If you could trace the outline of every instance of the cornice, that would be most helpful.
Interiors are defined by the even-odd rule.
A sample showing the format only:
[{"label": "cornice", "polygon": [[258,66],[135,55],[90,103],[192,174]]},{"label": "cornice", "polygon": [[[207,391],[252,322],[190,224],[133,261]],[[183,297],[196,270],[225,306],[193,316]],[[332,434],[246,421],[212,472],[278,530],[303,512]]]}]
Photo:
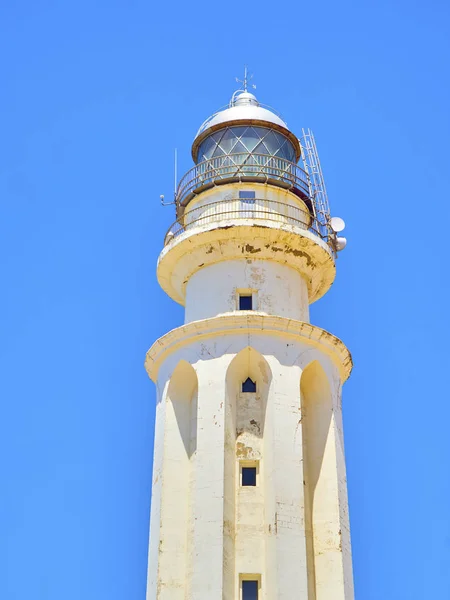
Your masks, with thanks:
[{"label": "cornice", "polygon": [[284,317],[245,312],[247,313],[229,313],[206,319],[189,323],[172,330],[157,340],[148,351],[146,356],[145,365],[148,375],[153,381],[157,380],[159,369],[168,356],[180,348],[193,342],[217,336],[225,336],[242,333],[264,335],[298,339],[322,351],[330,357],[338,369],[343,383],[350,375],[353,365],[351,354],[343,342],[335,336],[323,329],[306,322],[294,320]]},{"label": "cornice", "polygon": [[303,276],[307,283],[310,304],[322,297],[330,288],[334,280],[336,271],[335,262],[330,249],[326,243],[308,230],[282,223],[268,222],[262,225],[251,220],[239,222],[225,220],[209,223],[203,226],[189,228],[166,245],[159,256],[157,270],[158,281],[163,290],[178,303],[184,305],[187,281],[200,269],[225,260],[249,259],[268,260],[287,265],[296,270]]}]

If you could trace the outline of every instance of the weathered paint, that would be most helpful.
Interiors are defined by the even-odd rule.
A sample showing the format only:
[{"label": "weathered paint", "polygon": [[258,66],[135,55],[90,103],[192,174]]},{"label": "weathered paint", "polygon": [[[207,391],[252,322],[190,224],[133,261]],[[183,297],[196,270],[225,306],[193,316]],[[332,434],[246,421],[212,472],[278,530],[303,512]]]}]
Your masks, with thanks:
[{"label": "weathered paint", "polygon": [[[332,358],[304,338],[289,340],[244,330],[231,336],[198,338],[193,330],[189,342],[166,354],[158,372],[157,387],[166,390],[159,402],[170,410],[170,382],[184,361],[193,366],[198,382],[198,398],[194,469],[186,456],[174,460],[174,451],[178,456],[182,434],[194,417],[185,410],[180,416],[179,430],[166,424],[162,446],[179,448],[165,453],[161,468],[163,489],[173,499],[168,509],[164,505],[164,496],[154,497],[152,505],[152,524],[160,514],[159,526],[153,525],[151,537],[162,541],[159,559],[170,575],[159,572],[159,584],[148,598],[178,598],[179,571],[186,574],[180,597],[198,600],[213,598],[238,598],[239,575],[253,573],[260,575],[262,599],[352,599],[348,514],[341,487],[345,487],[345,464],[339,446],[341,414],[340,404],[341,376]],[[239,484],[240,464],[258,462],[258,484],[256,488],[242,488]],[[306,381],[302,388],[302,376],[314,364],[319,364],[320,385]],[[257,382],[257,394],[243,394],[239,388],[248,375]],[[185,549],[187,563],[179,562],[174,547]],[[307,398],[319,413],[313,417],[304,407]],[[311,513],[314,521],[314,544],[307,544],[311,533]],[[315,427],[320,429],[319,442],[311,432]],[[305,461],[313,466],[304,473]],[[170,534],[166,545],[166,530]]]},{"label": "weathered paint", "polygon": [[[310,304],[325,294],[333,283],[335,275],[335,263],[330,248],[323,240],[300,224],[294,225],[280,213],[278,221],[252,219],[250,210],[249,217],[233,221],[233,214],[212,215],[194,223],[182,233],[172,239],[163,249],[158,260],[157,273],[159,283],[166,293],[177,302],[184,305],[186,301],[186,286],[193,275],[203,268],[226,261],[254,259],[286,265],[298,272],[306,282]],[[210,287],[214,286],[218,277],[210,270]],[[280,197],[294,195],[280,189]],[[220,186],[219,190],[223,194],[223,188],[229,186]],[[251,189],[252,185],[246,184],[245,189]],[[302,202],[297,198],[296,203]],[[258,188],[257,183],[252,186]]]},{"label": "weathered paint", "polygon": [[224,313],[235,312],[238,307],[238,298],[239,292],[253,292],[253,309],[259,313],[280,316],[308,322],[309,316],[308,288],[307,283],[299,272],[287,265],[272,261],[264,261],[256,259],[221,261],[220,262],[201,269],[190,278],[187,287],[185,313],[185,322],[197,321]]},{"label": "weathered paint", "polygon": [[[334,257],[324,242],[307,229],[284,222],[257,223],[244,220],[234,223],[213,218],[194,225],[165,245],[158,262],[158,278],[163,289],[176,301],[186,305],[185,324],[161,337],[147,352],[146,367],[158,390],[147,600],[239,600],[242,578],[257,578],[260,584],[260,600],[353,600],[351,556],[340,399],[342,385],[351,372],[352,359],[344,344],[331,334],[309,323],[309,304],[329,290],[335,275]],[[209,204],[236,192],[235,184],[207,191],[190,203],[207,214]],[[259,195],[292,203],[292,193],[254,183]],[[257,467],[257,486],[242,487],[240,473],[245,464]],[[254,311],[239,311],[237,302],[239,291],[253,294]],[[242,393],[241,385],[248,376],[257,383],[256,393]]]}]

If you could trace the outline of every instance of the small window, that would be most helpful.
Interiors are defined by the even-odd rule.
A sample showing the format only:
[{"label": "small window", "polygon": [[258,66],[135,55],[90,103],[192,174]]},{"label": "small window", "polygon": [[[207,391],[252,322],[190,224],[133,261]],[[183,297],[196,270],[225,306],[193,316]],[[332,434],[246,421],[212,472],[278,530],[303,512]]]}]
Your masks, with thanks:
[{"label": "small window", "polygon": [[243,466],[241,469],[241,484],[244,488],[244,486],[256,486],[257,471],[256,467]]},{"label": "small window", "polygon": [[249,204],[254,204],[255,202],[255,192],[253,191],[239,191],[239,199],[240,199],[242,203]]},{"label": "small window", "polygon": [[242,600],[258,600],[258,589],[259,585],[257,580],[242,580]]},{"label": "small window", "polygon": [[252,299],[252,295],[250,294],[240,294],[239,297],[239,310],[252,310],[253,304]]},{"label": "small window", "polygon": [[242,392],[247,393],[255,393],[256,391],[256,382],[254,382],[249,376],[242,384]]}]

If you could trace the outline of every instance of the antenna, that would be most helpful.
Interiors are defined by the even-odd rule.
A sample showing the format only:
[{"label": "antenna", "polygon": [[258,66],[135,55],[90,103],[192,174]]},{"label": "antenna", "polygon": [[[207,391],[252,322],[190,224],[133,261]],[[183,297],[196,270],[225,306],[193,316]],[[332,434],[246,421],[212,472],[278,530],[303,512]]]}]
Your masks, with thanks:
[{"label": "antenna", "polygon": [[337,233],[343,231],[345,227],[345,223],[343,219],[339,217],[332,217],[330,220],[330,225],[333,231]]},{"label": "antenna", "polygon": [[174,198],[176,202],[177,188],[177,148],[175,148],[174,153]]},{"label": "antenna", "polygon": [[[236,77],[236,82],[241,83],[243,87],[243,91],[246,92],[248,91],[248,87],[249,83],[253,77],[253,74],[249,75],[247,65],[244,65],[244,76],[243,80],[240,80],[240,79]],[[250,88],[251,87],[256,90],[256,85],[254,84],[250,84]]]},{"label": "antenna", "polygon": [[164,195],[160,195],[160,200],[162,205],[165,206],[176,205],[177,201],[177,150],[175,147],[174,154],[174,198],[173,202],[165,202],[164,199]]},{"label": "antenna", "polygon": [[334,242],[333,242],[336,252],[340,252],[346,247],[347,243],[347,239],[342,236],[338,236],[337,234],[343,231],[345,227],[345,223],[343,219],[339,217],[332,217],[329,221],[330,228],[333,232],[334,236]]},{"label": "antenna", "polygon": [[337,237],[336,240],[336,251],[339,252],[343,250],[346,247],[347,243],[347,239],[344,237]]}]

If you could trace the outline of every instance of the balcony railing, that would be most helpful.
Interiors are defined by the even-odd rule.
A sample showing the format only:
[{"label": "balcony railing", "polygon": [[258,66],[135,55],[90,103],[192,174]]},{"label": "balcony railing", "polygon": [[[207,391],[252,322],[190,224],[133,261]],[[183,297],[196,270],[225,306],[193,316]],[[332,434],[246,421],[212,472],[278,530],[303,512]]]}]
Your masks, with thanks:
[{"label": "balcony railing", "polygon": [[252,225],[263,225],[268,222],[273,222],[283,225],[291,226],[308,231],[319,237],[327,243],[335,255],[334,235],[321,214],[318,218],[314,217],[307,211],[296,205],[265,199],[236,199],[224,200],[201,205],[185,212],[183,216],[172,224],[165,237],[165,244],[192,228],[202,227],[214,223],[220,222],[226,225],[234,224],[238,225],[237,221],[248,220],[252,221]]},{"label": "balcony railing", "polygon": [[303,199],[309,200],[309,194],[308,177],[305,171],[296,164],[279,157],[262,154],[241,153],[219,156],[199,163],[184,175],[178,186],[176,197],[177,205],[185,206],[194,195],[199,193],[210,187],[235,181],[242,181],[270,183],[291,190]]}]

